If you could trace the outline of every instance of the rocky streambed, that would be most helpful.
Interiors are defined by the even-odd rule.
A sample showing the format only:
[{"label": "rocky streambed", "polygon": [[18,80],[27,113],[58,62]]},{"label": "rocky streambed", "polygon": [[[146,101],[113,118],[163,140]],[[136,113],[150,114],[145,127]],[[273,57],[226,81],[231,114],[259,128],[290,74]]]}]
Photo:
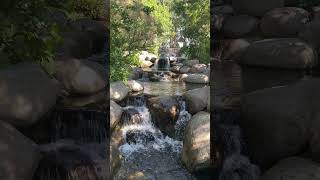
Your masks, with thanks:
[{"label": "rocky streambed", "polygon": [[[112,133],[111,142],[111,147],[115,153],[111,157],[113,166],[112,169],[113,179],[191,179],[210,179],[209,176],[198,177],[198,172],[207,172],[210,167],[210,115],[208,111],[209,95],[210,89],[206,83],[189,83],[180,79],[181,73],[175,73],[171,71],[173,63],[179,63],[166,61],[167,64],[161,65],[161,59],[154,61],[155,65],[148,69],[141,70],[139,75],[135,74],[137,80],[129,80],[127,84],[120,82],[111,83],[110,89],[111,99],[112,99],[110,108]],[[187,65],[187,61],[181,63],[180,67],[185,66],[190,68],[194,65]]]},{"label": "rocky streambed", "polygon": [[[319,161],[318,134],[319,128],[318,123],[317,106],[318,93],[319,53],[318,33],[319,29],[318,6],[302,9],[300,5],[292,1],[275,0],[271,1],[237,0],[239,1],[213,1],[212,12],[212,28],[216,36],[212,42],[213,70],[214,105],[213,110],[214,120],[228,126],[216,127],[217,137],[216,146],[220,146],[220,153],[224,154],[218,173],[220,179],[261,179],[265,180],[278,179],[311,179],[319,179]],[[241,159],[238,155],[238,161],[228,161],[234,157],[234,153],[228,153],[230,143],[234,144],[232,152],[240,148]],[[229,171],[223,171],[224,167],[228,167]]]}]

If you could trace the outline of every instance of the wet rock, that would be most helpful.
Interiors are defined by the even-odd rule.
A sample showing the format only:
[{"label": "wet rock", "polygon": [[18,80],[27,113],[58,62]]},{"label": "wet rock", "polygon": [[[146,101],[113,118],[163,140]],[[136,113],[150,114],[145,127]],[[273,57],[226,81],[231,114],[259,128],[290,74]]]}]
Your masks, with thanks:
[{"label": "wet rock", "polygon": [[104,90],[95,94],[87,96],[82,96],[68,97],[62,101],[62,104],[67,107],[82,107],[90,105],[97,104],[101,103],[106,102],[107,96],[105,91]]},{"label": "wet rock", "polygon": [[318,180],[320,177],[320,164],[313,162],[310,160],[299,157],[290,157],[279,162],[264,174],[261,178],[261,180],[314,180]]},{"label": "wet rock", "polygon": [[185,82],[189,83],[204,84],[209,83],[209,77],[207,75],[203,74],[190,74],[185,78]]},{"label": "wet rock", "polygon": [[289,7],[284,7],[282,8],[277,8],[270,11],[264,15],[261,21],[261,29],[265,36],[270,37],[296,37],[298,33],[309,20],[309,13],[305,10],[301,8]]},{"label": "wet rock", "polygon": [[182,161],[191,172],[202,170],[210,167],[210,114],[206,112],[199,112],[192,117],[187,126],[185,130],[185,134],[182,153]]},{"label": "wet rock", "polygon": [[135,67],[133,68],[132,69],[128,78],[128,79],[137,80],[141,78],[143,74],[143,70],[140,68]]},{"label": "wet rock", "polygon": [[226,37],[233,38],[238,38],[249,35],[255,32],[258,28],[258,26],[259,22],[257,18],[246,15],[238,15],[236,16],[231,16],[225,19],[223,26],[223,32]]},{"label": "wet rock", "polygon": [[0,153],[1,167],[0,169],[1,179],[10,179],[17,180],[22,178],[25,179],[32,179],[34,173],[38,165],[40,157],[40,153],[36,144],[27,138],[10,125],[0,120],[0,142],[1,146]]},{"label": "wet rock", "polygon": [[232,7],[228,5],[224,5],[220,6],[212,6],[211,8],[211,12],[214,14],[221,14],[225,15],[226,14],[230,14],[230,15],[234,14],[234,11]]},{"label": "wet rock", "polygon": [[180,73],[185,74],[183,73],[188,73],[189,72],[191,68],[187,66],[182,66],[179,71]]},{"label": "wet rock", "polygon": [[71,143],[72,144],[67,143],[63,143],[59,145],[51,144],[54,148],[47,148],[43,147],[42,155],[43,155],[33,179],[37,180],[48,179],[74,180],[88,179],[93,180],[99,180],[100,178],[98,173],[95,167],[95,163],[88,154],[84,153],[78,145]]},{"label": "wet rock", "polygon": [[122,100],[128,95],[129,91],[129,90],[123,82],[119,81],[117,82],[111,83],[110,86],[110,99],[115,101],[117,102]]},{"label": "wet rock", "polygon": [[254,0],[232,0],[232,6],[238,14],[246,14],[254,16],[262,16],[267,12],[275,8],[283,7],[284,5],[284,0],[262,0],[258,1]]},{"label": "wet rock", "polygon": [[121,106],[118,105],[118,104],[111,100],[110,103],[110,128],[113,129],[119,124],[123,111]]},{"label": "wet rock", "polygon": [[121,123],[124,125],[138,124],[142,123],[143,119],[139,112],[139,111],[135,110],[137,109],[131,108],[127,108],[129,109],[125,109],[122,114],[121,119]]},{"label": "wet rock", "polygon": [[175,133],[175,129],[174,126],[179,117],[180,109],[181,108],[179,103],[177,99],[177,97],[171,96],[158,96],[160,97],[155,97],[147,99],[147,106],[148,106],[153,119],[154,120],[156,125],[160,128],[160,130],[171,137],[173,137]]},{"label": "wet rock", "polygon": [[0,71],[0,119],[4,120],[15,126],[21,126],[25,127],[31,125],[35,123],[56,104],[57,97],[60,91],[60,87],[57,82],[49,77],[42,69],[39,65],[28,63],[20,63],[10,68],[4,69]]},{"label": "wet rock", "polygon": [[184,95],[183,95],[186,101],[186,106],[188,111],[193,114],[203,110],[207,107],[208,101],[209,98],[210,100],[210,87],[205,87],[203,88],[199,88],[187,91]]},{"label": "wet rock", "polygon": [[129,144],[138,144],[136,143],[143,144],[147,144],[147,143],[155,140],[155,137],[154,137],[152,132],[148,131],[143,131],[131,130],[133,131],[128,131],[126,134],[126,142]]},{"label": "wet rock", "polygon": [[190,73],[204,73],[206,71],[207,67],[207,65],[203,64],[195,64],[197,65],[193,65],[190,70]]},{"label": "wet rock", "polygon": [[129,80],[127,83],[127,87],[128,86],[130,90],[134,92],[143,91],[144,88],[142,84],[138,81],[133,80]]},{"label": "wet rock", "polygon": [[264,169],[268,169],[275,163],[280,160],[306,151],[310,152],[310,156],[312,160],[320,162],[320,146],[319,131],[320,127],[319,118],[320,116],[317,109],[320,98],[317,93],[320,89],[318,85],[319,79],[305,80],[286,86],[261,90],[250,93],[243,97],[241,104],[241,126],[247,139],[250,156],[254,162]]},{"label": "wet rock", "polygon": [[250,44],[247,40],[243,39],[234,39],[230,40],[226,40],[224,43],[224,47],[222,51],[221,58],[223,60],[239,60],[250,45]]},{"label": "wet rock", "polygon": [[305,25],[302,29],[299,34],[299,38],[303,39],[304,40],[308,43],[312,45],[319,51],[320,49],[320,34],[317,32],[320,32],[320,20],[313,20]]},{"label": "wet rock", "polygon": [[148,68],[152,66],[154,64],[150,61],[142,60],[139,60],[140,64],[140,67],[143,68]]},{"label": "wet rock", "polygon": [[274,68],[295,69],[303,69],[312,67],[317,64],[317,54],[315,50],[307,44],[299,39],[291,38],[283,38],[279,39],[269,39],[255,42],[250,45],[245,53],[239,62],[246,65],[255,66]]},{"label": "wet rock", "polygon": [[188,76],[188,74],[181,74],[179,77],[179,81],[185,81],[185,80]]},{"label": "wet rock", "polygon": [[72,94],[78,94],[87,95],[94,94],[99,91],[103,90],[106,86],[106,77],[104,74],[104,70],[103,66],[95,62],[88,61],[84,60],[73,59],[69,59],[64,61],[56,61],[56,71],[55,75],[58,80],[62,83],[67,91]]},{"label": "wet rock", "polygon": [[179,73],[180,72],[180,68],[183,66],[175,66],[177,65],[173,66],[170,68],[170,72],[171,71],[175,73]]},{"label": "wet rock", "polygon": [[191,60],[187,60],[185,63],[185,65],[191,67],[196,64],[199,64],[199,60],[195,59]]},{"label": "wet rock", "polygon": [[111,172],[110,173],[112,178],[116,173],[117,173],[121,165],[121,158],[122,160],[120,153],[120,152],[117,146],[115,146],[111,145],[110,148],[110,160],[111,166],[110,168]]}]

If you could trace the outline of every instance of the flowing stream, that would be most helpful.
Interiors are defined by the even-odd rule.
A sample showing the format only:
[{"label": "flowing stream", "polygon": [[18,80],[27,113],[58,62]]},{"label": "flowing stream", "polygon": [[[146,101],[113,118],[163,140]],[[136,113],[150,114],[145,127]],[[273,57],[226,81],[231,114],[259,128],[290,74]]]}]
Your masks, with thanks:
[{"label": "flowing stream", "polygon": [[[145,99],[142,97],[138,97],[128,101],[125,110],[137,111],[139,115],[135,117],[135,121],[140,123],[126,123],[122,128],[122,135],[125,140],[125,143],[119,147],[121,154],[124,157],[122,165],[115,179],[125,179],[128,175],[137,176],[141,176],[140,179],[171,179],[192,180],[196,178],[186,170],[181,161],[181,152],[183,145],[182,138],[183,140],[183,132],[187,122],[191,119],[191,115],[186,111],[185,102],[181,100],[179,103],[181,108],[178,120],[175,125],[175,130],[176,134],[174,139],[164,135],[152,122],[152,117],[146,105]],[[156,95],[180,95],[186,90],[182,83],[168,82],[144,82],[145,88],[145,93]],[[150,87],[160,86],[159,85],[167,87],[171,87],[163,92],[162,89],[155,90]]]}]

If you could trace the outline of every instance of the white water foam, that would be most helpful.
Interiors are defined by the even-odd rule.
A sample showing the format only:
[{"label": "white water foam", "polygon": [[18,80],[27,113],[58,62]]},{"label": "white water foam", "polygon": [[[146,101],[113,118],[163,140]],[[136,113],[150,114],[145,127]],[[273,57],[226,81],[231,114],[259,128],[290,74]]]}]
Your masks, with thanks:
[{"label": "white water foam", "polygon": [[[146,106],[135,107],[137,106],[128,106],[123,109],[135,108],[139,112],[142,117],[143,121],[142,123],[138,124],[127,125],[122,128],[122,134],[125,140],[128,132],[133,131],[138,131],[143,134],[148,135],[148,133],[152,135],[154,139],[146,144],[140,143],[130,143],[132,144],[127,143],[123,144],[119,149],[121,153],[125,159],[129,158],[133,153],[142,150],[147,150],[151,148],[159,151],[166,150],[170,150],[170,151],[178,154],[181,152],[183,145],[182,141],[175,140],[169,137],[162,134],[160,130],[155,127],[151,120],[151,116],[149,111]],[[176,128],[181,129],[184,124],[192,117],[185,109],[185,104],[180,113],[179,119],[177,122]]]}]

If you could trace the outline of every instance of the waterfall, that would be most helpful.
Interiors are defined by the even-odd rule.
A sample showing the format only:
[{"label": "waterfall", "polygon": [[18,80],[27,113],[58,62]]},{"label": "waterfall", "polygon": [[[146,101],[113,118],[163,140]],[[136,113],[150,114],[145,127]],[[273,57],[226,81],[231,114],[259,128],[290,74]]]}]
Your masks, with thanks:
[{"label": "waterfall", "polygon": [[159,71],[169,71],[170,65],[170,59],[167,57],[158,59],[155,61],[154,70]]},{"label": "waterfall", "polygon": [[238,124],[240,116],[239,110],[229,109],[222,109],[216,108],[213,113],[214,113],[213,117],[216,131],[216,135],[218,139],[216,143],[222,145],[222,152],[223,160],[221,170],[219,176],[219,180],[254,180],[259,179],[260,175],[260,170],[257,165],[252,164],[248,158],[243,153],[245,144],[244,144],[240,128]]}]

